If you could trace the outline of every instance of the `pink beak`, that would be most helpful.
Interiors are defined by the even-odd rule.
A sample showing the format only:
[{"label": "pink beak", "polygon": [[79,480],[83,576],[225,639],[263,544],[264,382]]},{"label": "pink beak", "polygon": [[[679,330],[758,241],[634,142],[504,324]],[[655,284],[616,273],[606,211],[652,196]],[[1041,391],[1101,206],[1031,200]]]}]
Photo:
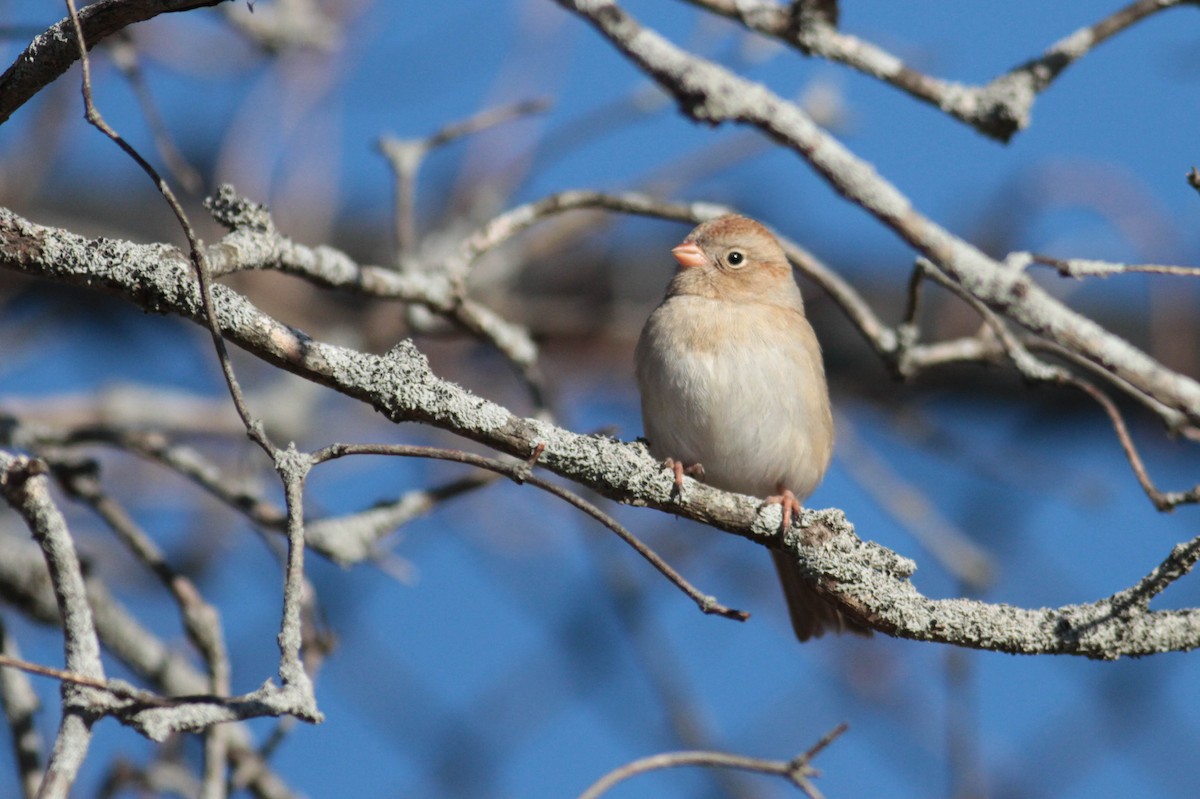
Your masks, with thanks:
[{"label": "pink beak", "polygon": [[686,242],[673,248],[671,251],[673,255],[682,267],[687,268],[699,267],[706,264],[707,260],[703,252],[695,243]]}]

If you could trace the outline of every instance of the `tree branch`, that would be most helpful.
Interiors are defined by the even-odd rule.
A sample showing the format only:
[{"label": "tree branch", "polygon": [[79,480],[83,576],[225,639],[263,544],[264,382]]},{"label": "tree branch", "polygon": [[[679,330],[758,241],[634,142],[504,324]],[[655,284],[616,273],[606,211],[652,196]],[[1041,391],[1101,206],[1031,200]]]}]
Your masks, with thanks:
[{"label": "tree branch", "polygon": [[787,7],[769,0],[686,0],[692,4],[742,23],[749,29],[791,45],[805,54],[841,63],[859,72],[871,76],[939,109],[985,135],[1004,142],[1029,125],[1034,101],[1063,71],[1106,40],[1158,12],[1190,2],[1192,0],[1137,0],[1095,23],[1079,29],[1051,45],[1043,54],[1015,67],[983,85],[967,85],[922,74],[876,44],[839,31],[836,0],[798,0]]},{"label": "tree branch", "polygon": [[[40,702],[26,674],[18,669],[0,668],[0,700],[9,728],[11,744],[24,799],[34,799],[42,778],[43,742],[36,725],[36,715],[40,707]],[[7,661],[23,662],[17,643],[4,621],[0,616],[0,657]]]},{"label": "tree branch", "polygon": [[731,754],[723,752],[695,751],[673,752],[645,757],[627,764],[607,774],[582,793],[578,799],[596,799],[621,782],[639,775],[658,770],[691,766],[735,769],[782,777],[804,792],[811,799],[821,799],[822,795],[811,782],[810,777],[819,776],[819,772],[810,765],[812,759],[843,733],[847,728],[847,724],[841,724],[825,735],[809,750],[788,761],[770,760]]},{"label": "tree branch", "polygon": [[[935,600],[922,596],[908,580],[916,565],[882,546],[861,540],[839,511],[804,512],[800,530],[780,537],[780,508],[746,496],[723,492],[687,478],[682,496],[675,496],[673,480],[640,443],[625,443],[599,435],[583,436],[537,419],[520,417],[433,374],[424,356],[407,340],[381,356],[319,342],[263,313],[237,292],[215,284],[213,309],[222,335],[260,359],[369,404],[393,422],[413,421],[438,427],[523,460],[539,443],[544,445],[539,465],[615,500],[690,518],[773,548],[790,550],[821,591],[875,628],[896,636],[1006,652],[1071,654],[1107,658],[1200,647],[1200,610],[1146,611],[1117,606],[1113,597],[1087,604],[1032,610],[959,599]],[[0,208],[0,267],[120,296],[146,311],[177,314],[197,322],[204,320],[196,279],[183,255],[173,248],[108,240],[89,241],[66,231],[36,225]]]},{"label": "tree branch", "polygon": [[[6,122],[16,110],[66,71],[80,56],[72,22],[69,15],[36,37],[0,77],[0,124]],[[217,5],[226,0],[101,0],[87,6],[78,14],[88,48],[130,25],[148,20],[158,15]]]},{"label": "tree branch", "polygon": [[[105,678],[95,626],[87,599],[81,567],[65,520],[51,498],[43,462],[0,451],[0,491],[8,503],[22,516],[42,550],[55,594],[63,629],[66,669],[88,679],[103,682]],[[64,684],[62,714],[59,729],[38,794],[39,799],[66,798],[89,748],[93,723],[103,711],[113,707],[105,692],[75,683]]]},{"label": "tree branch", "polygon": [[762,85],[740,78],[714,63],[687,53],[637,22],[611,0],[556,0],[560,5],[586,18],[631,61],[675,97],[684,113],[711,126],[730,121],[752,125],[802,156],[837,192],[862,207],[936,264],[948,277],[980,301],[1031,331],[1088,359],[1194,421],[1200,421],[1200,382],[1172,371],[1090,319],[1066,307],[1019,270],[1006,267],[920,214],[900,191],[813,122],[797,105],[786,101]]},{"label": "tree branch", "polygon": [[[208,678],[193,667],[188,658],[179,655],[147,630],[110,594],[99,580],[91,578],[85,581],[87,604],[92,610],[97,635],[106,650],[141,678],[167,695],[147,700],[145,692],[108,681],[105,686],[110,695],[126,697],[136,696],[145,704],[155,703],[171,712],[178,703],[169,697],[204,695],[209,685]],[[35,554],[25,549],[10,547],[0,559],[0,597],[38,623],[58,626],[62,624],[44,562]],[[293,799],[296,795],[262,759],[246,726],[236,723],[224,726],[230,746],[229,754],[239,770],[240,784],[250,786],[255,795],[267,799]]]},{"label": "tree branch", "polygon": [[321,462],[350,455],[392,455],[406,457],[420,457],[464,463],[507,476],[519,484],[528,483],[565,501],[593,518],[614,532],[665,577],[696,603],[702,612],[744,622],[750,617],[748,613],[725,606],[709,595],[705,595],[684,578],[660,556],[617,521],[594,505],[573,492],[533,475],[531,470],[544,450],[544,445],[536,444],[532,455],[523,463],[509,463],[460,451],[418,446],[398,445],[359,445],[333,444],[315,454],[314,460]]}]

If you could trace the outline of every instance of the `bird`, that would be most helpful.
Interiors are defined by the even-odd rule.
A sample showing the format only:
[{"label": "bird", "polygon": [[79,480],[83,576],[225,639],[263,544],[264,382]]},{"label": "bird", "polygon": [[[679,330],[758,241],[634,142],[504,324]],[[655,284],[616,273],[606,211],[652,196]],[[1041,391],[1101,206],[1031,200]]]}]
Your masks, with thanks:
[{"label": "bird", "polygon": [[[806,315],[801,294],[781,244],[763,224],[742,215],[729,214],[701,223],[672,252],[678,266],[661,301],[644,324],[634,353],[645,437],[650,453],[674,471],[677,489],[685,472],[713,487],[759,497],[782,506],[782,526],[787,530],[802,501],[818,486],[830,464],[835,429],[820,346]],[[802,642],[830,631],[870,635],[870,628],[819,594],[787,553],[771,550],[796,636]]]}]

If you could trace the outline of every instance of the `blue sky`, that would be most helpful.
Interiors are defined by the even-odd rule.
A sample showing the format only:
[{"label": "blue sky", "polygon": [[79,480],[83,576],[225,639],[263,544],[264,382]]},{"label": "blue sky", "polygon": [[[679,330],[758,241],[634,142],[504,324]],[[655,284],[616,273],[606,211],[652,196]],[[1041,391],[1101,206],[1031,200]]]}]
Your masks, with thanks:
[{"label": "blue sky", "polygon": [[[590,520],[527,489],[500,483],[408,527],[390,545],[420,576],[409,586],[370,566],[344,571],[312,558],[310,574],[341,643],[317,681],[325,725],[294,729],[274,757],[279,770],[306,796],[575,796],[607,770],[639,756],[685,747],[669,716],[684,707],[713,748],[788,759],[844,720],[852,729],[819,758],[828,797],[949,795],[951,721],[962,713],[990,796],[1186,796],[1194,788],[1179,767],[1200,740],[1196,656],[1171,655],[1115,664],[966,652],[966,689],[952,686],[949,649],[881,638],[797,644],[790,637],[766,554],[744,542],[648,510],[612,509],[706,591],[755,614],[744,626],[705,616]],[[647,84],[591,27],[546,0],[359,3],[338,52],[267,58],[249,49],[211,10],[159,19],[135,32],[150,87],[185,155],[274,210],[281,228],[305,243],[337,242],[359,256],[379,259],[391,213],[391,179],[374,146],[379,135],[420,136],[493,104],[543,95],[554,101],[550,112],[448,147],[427,159],[419,200],[423,225],[435,223],[455,185],[524,159],[581,120],[598,134],[529,168],[509,203],[568,188],[630,189],[683,170],[695,155],[746,132],[693,125],[668,104],[626,121],[619,109]],[[702,21],[687,2],[644,0],[623,4],[647,25],[792,97],[830,91],[845,108],[836,133],[935,220],[961,236],[1064,256],[1200,264],[1196,195],[1183,176],[1200,158],[1200,76],[1195,8],[1172,9],[1124,33],[1072,67],[1035,104],[1032,127],[1004,146],[875,81],[743,35],[731,23]],[[1195,508],[1158,515],[1139,489],[1101,412],[1052,389],[1022,390],[1016,377],[994,369],[978,392],[928,381],[893,385],[857,337],[826,307],[825,348],[850,365],[834,370],[840,427],[994,558],[998,579],[982,598],[1032,607],[1091,601],[1132,584],[1196,529]],[[211,355],[199,330],[105,303],[46,334],[38,319],[72,305],[47,291],[0,298],[0,332],[30,336],[15,357],[0,360],[0,398],[94,389],[129,382],[176,386],[220,396]],[[1118,5],[1092,2],[845,2],[841,28],[886,47],[916,67],[951,80],[985,81]],[[907,281],[913,254],[888,231],[836,195],[794,154],[768,148],[678,189],[675,197],[732,203],[804,243],[867,293],[893,303]],[[227,556],[201,586],[227,615],[237,690],[249,690],[273,673],[278,569],[256,537],[226,513],[216,546]],[[1195,288],[1185,280],[1124,278],[1078,285],[1045,275],[1042,282],[1087,312],[1115,311],[1128,335],[1193,369]],[[632,328],[579,369],[578,344],[547,341],[545,371],[573,430],[615,426],[626,439],[641,433],[631,376]],[[36,219],[72,196],[149,197],[143,175],[82,123],[68,126],[36,196],[15,209]],[[811,505],[842,507],[863,534],[918,560],[917,586],[932,596],[957,596],[962,590],[863,482],[860,466],[844,448]],[[348,513],[400,491],[461,473],[437,464],[357,462],[324,471],[311,483],[312,508]],[[141,519],[181,558],[213,532],[203,510],[148,491],[130,499]],[[1195,452],[1142,417],[1133,426],[1154,477],[1171,489],[1195,483]],[[614,263],[669,248],[684,231],[669,222],[630,221],[605,229],[602,247]],[[610,794],[620,798],[720,796],[711,773],[683,770],[637,778]],[[97,95],[109,122],[144,147],[148,136],[128,88],[101,55]],[[370,440],[424,435],[328,399],[338,435]],[[113,752],[145,758],[145,742],[105,721],[82,780],[88,796]],[[121,596],[181,647],[183,642],[150,582],[130,576]],[[0,159],[20,160],[39,106],[30,105],[0,129]],[[444,366],[475,391],[499,399],[514,393],[496,368]],[[60,657],[54,635],[21,625],[27,655],[55,664]],[[627,275],[647,312],[671,267],[664,256],[659,274]],[[44,26],[59,8],[6,4],[11,19]],[[1200,593],[1191,577],[1161,597],[1161,606],[1196,606]],[[799,795],[765,778],[751,778],[745,796]],[[120,572],[100,533],[87,540],[105,568]],[[0,758],[0,796],[16,791],[11,767]],[[1192,325],[1155,329],[1155,315]],[[161,238],[178,241],[162,211]]]}]

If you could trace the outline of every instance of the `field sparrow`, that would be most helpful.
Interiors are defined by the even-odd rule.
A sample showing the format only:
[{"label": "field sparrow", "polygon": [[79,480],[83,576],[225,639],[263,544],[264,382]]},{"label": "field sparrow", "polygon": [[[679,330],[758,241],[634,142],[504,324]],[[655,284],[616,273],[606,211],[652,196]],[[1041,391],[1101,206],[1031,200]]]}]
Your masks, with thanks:
[{"label": "field sparrow", "polygon": [[[772,234],[761,224],[744,216],[726,215],[697,226],[672,252],[679,265],[663,300],[646,321],[636,349],[636,367],[645,433],[650,451],[674,469],[677,483],[685,470],[717,488],[763,497],[783,505],[784,528],[825,474],[832,452],[833,424],[819,345],[804,312],[802,299],[785,254]],[[869,630],[820,596],[786,554],[771,552],[785,593],[794,631],[801,642],[830,631],[869,634]]]}]

